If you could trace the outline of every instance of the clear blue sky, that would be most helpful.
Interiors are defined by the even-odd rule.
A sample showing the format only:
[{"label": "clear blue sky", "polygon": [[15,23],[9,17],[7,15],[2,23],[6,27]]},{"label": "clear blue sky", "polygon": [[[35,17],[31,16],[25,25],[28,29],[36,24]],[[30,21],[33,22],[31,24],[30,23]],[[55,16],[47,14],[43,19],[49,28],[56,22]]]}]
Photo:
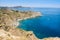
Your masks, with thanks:
[{"label": "clear blue sky", "polygon": [[24,6],[27,7],[25,6],[30,7],[55,7],[60,8],[60,0],[0,0],[0,6]]}]

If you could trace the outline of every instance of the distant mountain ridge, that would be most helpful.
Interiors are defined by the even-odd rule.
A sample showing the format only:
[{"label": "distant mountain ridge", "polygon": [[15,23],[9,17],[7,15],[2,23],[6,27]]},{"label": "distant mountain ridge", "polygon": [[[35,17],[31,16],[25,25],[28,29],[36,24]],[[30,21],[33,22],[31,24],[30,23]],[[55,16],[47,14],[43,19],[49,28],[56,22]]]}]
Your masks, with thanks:
[{"label": "distant mountain ridge", "polygon": [[10,7],[6,6],[0,6],[0,8],[29,8],[31,7],[27,7],[19,6],[14,6]]}]

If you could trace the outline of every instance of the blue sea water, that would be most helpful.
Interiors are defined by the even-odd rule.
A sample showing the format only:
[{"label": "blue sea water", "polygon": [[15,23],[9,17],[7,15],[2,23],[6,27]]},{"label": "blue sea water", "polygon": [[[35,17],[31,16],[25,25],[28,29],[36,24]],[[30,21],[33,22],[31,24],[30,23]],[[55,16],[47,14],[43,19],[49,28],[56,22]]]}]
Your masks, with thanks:
[{"label": "blue sea water", "polygon": [[41,12],[43,16],[38,17],[25,20],[20,21],[20,25],[18,27],[25,30],[29,31],[33,31],[36,36],[36,37],[40,38],[53,37],[60,37],[60,8],[19,8],[16,10],[21,10],[26,11],[30,10],[31,11]]}]

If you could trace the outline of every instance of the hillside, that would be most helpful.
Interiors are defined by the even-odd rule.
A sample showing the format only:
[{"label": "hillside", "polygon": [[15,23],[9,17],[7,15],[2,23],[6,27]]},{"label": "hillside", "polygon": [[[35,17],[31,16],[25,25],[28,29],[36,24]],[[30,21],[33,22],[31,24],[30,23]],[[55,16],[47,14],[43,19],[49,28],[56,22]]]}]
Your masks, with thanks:
[{"label": "hillside", "polygon": [[29,12],[24,11],[20,11],[7,9],[0,9],[0,40],[38,40],[38,38],[36,38],[32,31],[25,31],[21,29],[20,29],[16,27],[20,24],[19,23],[18,21],[25,20],[27,19],[36,17],[42,15],[38,12],[34,12],[28,11]]},{"label": "hillside", "polygon": [[40,14],[42,13],[29,11],[24,11],[12,10],[4,8],[3,8],[1,9],[0,10],[0,40],[60,40],[60,38],[56,37],[55,38],[53,37],[46,38],[42,39],[38,39],[33,33],[32,31],[26,31],[21,29],[17,27],[19,25],[19,21],[24,20],[31,18],[34,18],[42,15]]}]

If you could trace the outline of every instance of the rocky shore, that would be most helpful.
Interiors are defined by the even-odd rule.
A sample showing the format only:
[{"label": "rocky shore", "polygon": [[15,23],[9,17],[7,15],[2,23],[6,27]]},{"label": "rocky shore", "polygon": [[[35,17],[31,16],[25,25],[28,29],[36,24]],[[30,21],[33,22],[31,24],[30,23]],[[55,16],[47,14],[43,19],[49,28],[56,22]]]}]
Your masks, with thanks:
[{"label": "rocky shore", "polygon": [[34,18],[38,16],[41,16],[41,13],[28,11],[24,12],[25,11],[20,11],[7,9],[0,9],[0,40],[38,40],[38,38],[34,35],[32,31],[26,31],[18,28],[16,27],[20,24],[19,23],[18,21],[25,20],[30,18]]},{"label": "rocky shore", "polygon": [[7,9],[0,9],[0,40],[60,40],[60,38],[56,37],[52,38],[52,37],[49,38],[39,39],[34,35],[32,31],[26,31],[16,27],[19,25],[19,21],[24,20],[31,18],[36,18],[34,17],[42,16],[40,12],[36,12],[28,11],[20,11]]}]

